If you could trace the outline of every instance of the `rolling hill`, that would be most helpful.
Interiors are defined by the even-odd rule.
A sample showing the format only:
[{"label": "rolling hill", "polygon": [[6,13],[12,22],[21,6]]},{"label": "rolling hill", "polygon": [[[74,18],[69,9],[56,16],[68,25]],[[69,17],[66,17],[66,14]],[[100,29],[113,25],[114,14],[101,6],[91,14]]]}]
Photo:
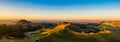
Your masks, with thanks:
[{"label": "rolling hill", "polygon": [[[55,26],[60,28],[55,28],[44,32],[42,33],[38,36],[36,36],[40,39],[37,39],[33,41],[36,42],[120,42],[120,33],[113,32],[107,33],[108,32],[102,33],[98,33],[100,32],[94,33],[88,33],[80,32],[76,32],[76,31],[66,27],[67,28],[64,28],[60,27],[62,28],[58,27],[62,25],[58,25],[59,26]],[[43,34],[47,34],[49,35],[45,35],[41,37],[40,35],[43,35]],[[32,37],[35,39],[34,36]],[[65,24],[61,24],[63,25]],[[40,36],[40,38],[38,37]],[[63,26],[63,27],[64,27],[65,26]],[[53,32],[52,33],[52,31],[53,31]]]}]

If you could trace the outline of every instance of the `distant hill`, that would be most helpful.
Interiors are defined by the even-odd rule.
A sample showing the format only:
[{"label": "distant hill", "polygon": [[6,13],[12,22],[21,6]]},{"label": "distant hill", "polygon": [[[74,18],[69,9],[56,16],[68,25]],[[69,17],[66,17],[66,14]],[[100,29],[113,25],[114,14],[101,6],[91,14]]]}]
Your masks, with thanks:
[{"label": "distant hill", "polygon": [[111,22],[104,22],[103,25],[105,25],[115,27],[120,27],[120,21],[113,21]]}]

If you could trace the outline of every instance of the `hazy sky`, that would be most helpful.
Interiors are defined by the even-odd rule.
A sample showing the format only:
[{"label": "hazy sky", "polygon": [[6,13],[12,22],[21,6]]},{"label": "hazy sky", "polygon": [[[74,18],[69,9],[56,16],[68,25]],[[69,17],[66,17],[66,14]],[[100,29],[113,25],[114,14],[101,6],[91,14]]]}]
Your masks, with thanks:
[{"label": "hazy sky", "polygon": [[0,0],[0,19],[31,19],[31,20],[33,19],[37,20],[46,19],[55,20],[64,19],[68,20],[70,19],[74,20],[72,19],[77,20],[120,20],[120,0]]}]

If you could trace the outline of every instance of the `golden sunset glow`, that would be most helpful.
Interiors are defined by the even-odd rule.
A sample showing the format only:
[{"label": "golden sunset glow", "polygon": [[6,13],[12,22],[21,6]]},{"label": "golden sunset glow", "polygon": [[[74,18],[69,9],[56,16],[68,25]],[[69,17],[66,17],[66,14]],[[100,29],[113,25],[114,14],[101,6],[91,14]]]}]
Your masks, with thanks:
[{"label": "golden sunset glow", "polygon": [[92,5],[93,4],[88,5],[90,4],[86,5],[88,4],[82,5],[69,5],[63,6],[65,5],[61,6],[63,5],[59,6],[58,4],[58,6],[52,5],[40,5],[42,4],[38,5],[34,4],[36,5],[26,5],[30,3],[24,3],[24,4],[22,3],[18,5],[14,3],[15,4],[11,3],[1,2],[0,5],[0,20],[4,20],[15,19],[20,19],[35,20],[61,20],[59,19],[66,20],[120,20],[119,17],[120,19],[120,10],[118,4],[120,3],[108,3],[104,4]]},{"label": "golden sunset glow", "polygon": [[19,15],[0,15],[0,20],[4,20],[15,19],[22,19],[35,20],[46,20],[44,19],[49,20],[61,20],[59,19],[66,20],[120,20],[119,18],[120,18],[119,16],[34,16],[30,15],[32,16],[27,15],[29,16]]}]

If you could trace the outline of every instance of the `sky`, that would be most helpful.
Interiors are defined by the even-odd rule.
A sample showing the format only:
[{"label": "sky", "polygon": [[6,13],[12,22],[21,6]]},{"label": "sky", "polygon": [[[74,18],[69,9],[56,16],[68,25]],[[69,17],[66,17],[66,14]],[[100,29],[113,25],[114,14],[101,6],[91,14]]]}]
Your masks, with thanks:
[{"label": "sky", "polygon": [[21,19],[36,20],[120,20],[120,0],[0,0],[0,20],[16,19]]}]

